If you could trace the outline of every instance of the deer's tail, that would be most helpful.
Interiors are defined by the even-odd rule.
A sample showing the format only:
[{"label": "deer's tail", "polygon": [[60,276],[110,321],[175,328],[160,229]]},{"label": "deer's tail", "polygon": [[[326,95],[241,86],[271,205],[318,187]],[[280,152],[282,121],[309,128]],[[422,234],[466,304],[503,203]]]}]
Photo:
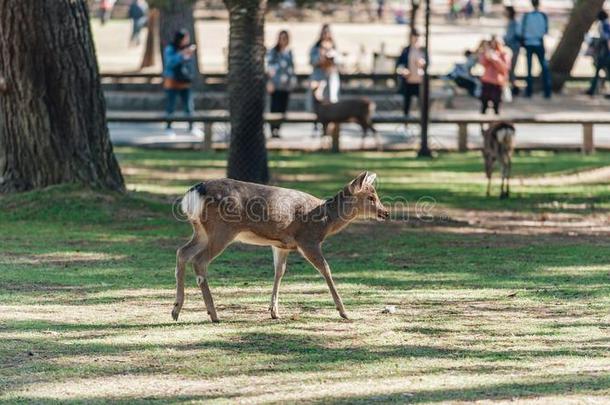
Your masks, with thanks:
[{"label": "deer's tail", "polygon": [[197,221],[201,216],[203,212],[204,206],[204,201],[206,190],[205,183],[202,182],[190,188],[187,192],[183,197],[181,203],[181,208],[183,213],[187,216],[189,220],[193,221]]}]

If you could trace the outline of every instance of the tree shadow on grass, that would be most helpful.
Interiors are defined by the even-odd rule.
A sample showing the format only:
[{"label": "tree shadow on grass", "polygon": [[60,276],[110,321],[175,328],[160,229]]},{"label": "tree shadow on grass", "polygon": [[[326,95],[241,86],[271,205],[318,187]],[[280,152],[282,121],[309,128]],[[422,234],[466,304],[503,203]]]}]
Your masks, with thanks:
[{"label": "tree shadow on grass", "polygon": [[578,374],[569,374],[567,375],[554,376],[532,382],[511,382],[500,384],[491,384],[468,388],[463,388],[428,390],[417,391],[406,388],[401,392],[390,394],[384,394],[357,396],[349,396],[342,398],[327,397],[323,399],[310,402],[322,404],[366,404],[374,402],[387,403],[432,403],[448,401],[469,401],[531,399],[543,396],[591,395],[603,395],[607,396],[610,389],[610,375],[604,374],[594,376]]}]

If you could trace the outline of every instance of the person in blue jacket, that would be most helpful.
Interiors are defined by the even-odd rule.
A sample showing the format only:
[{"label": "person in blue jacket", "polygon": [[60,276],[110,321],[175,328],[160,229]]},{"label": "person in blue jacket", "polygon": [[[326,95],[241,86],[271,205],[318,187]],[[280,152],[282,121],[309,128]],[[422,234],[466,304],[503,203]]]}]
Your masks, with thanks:
[{"label": "person in blue jacket", "polygon": [[[175,33],[173,41],[165,47],[163,60],[164,64],[163,75],[164,80],[163,84],[166,94],[167,133],[171,136],[175,136],[172,127],[171,116],[172,118],[175,108],[178,95],[182,100],[185,112],[187,116],[192,116],[194,109],[194,104],[192,94],[192,82],[194,78],[194,55],[196,47],[191,41],[190,35],[187,30],[183,29]],[[188,126],[192,134],[201,137],[202,135],[201,130],[194,128],[192,121]]]},{"label": "person in blue jacket", "polygon": [[540,3],[539,0],[531,0],[534,10],[525,14],[522,19],[521,26],[521,37],[526,50],[527,62],[527,81],[526,96],[531,98],[533,91],[533,81],[532,70],[533,56],[536,56],[541,66],[544,92],[544,98],[551,98],[551,76],[547,60],[545,54],[544,38],[548,31],[548,19],[547,15],[539,10]]}]

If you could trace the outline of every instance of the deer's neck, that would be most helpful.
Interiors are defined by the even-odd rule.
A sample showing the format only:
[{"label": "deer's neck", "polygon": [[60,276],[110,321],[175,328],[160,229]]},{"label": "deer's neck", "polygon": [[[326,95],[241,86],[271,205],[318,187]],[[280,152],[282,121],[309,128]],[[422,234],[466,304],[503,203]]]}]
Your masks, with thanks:
[{"label": "deer's neck", "polygon": [[349,197],[344,189],[335,196],[324,203],[325,219],[326,217],[325,226],[325,231],[326,235],[331,235],[339,232],[352,222],[357,216],[356,210],[350,210],[346,199],[351,197]]}]

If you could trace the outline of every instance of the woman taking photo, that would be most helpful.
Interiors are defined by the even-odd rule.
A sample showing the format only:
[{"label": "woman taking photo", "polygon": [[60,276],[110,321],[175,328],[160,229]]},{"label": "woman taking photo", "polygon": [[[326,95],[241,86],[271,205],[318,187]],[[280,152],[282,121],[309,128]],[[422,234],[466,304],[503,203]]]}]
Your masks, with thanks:
[{"label": "woman taking photo", "polygon": [[[193,63],[197,63],[193,58],[196,46],[190,42],[190,35],[187,30],[183,29],[175,33],[173,41],[164,48],[164,67],[163,74],[164,80],[163,84],[166,94],[166,105],[167,127],[166,131],[168,135],[175,136],[175,132],[172,129],[172,124],[171,119],[175,109],[177,96],[181,98],[185,112],[188,117],[192,116],[194,108],[191,86],[194,78],[194,72]],[[202,133],[200,129],[195,129],[190,121],[189,128],[191,134],[201,137]]]},{"label": "woman taking photo", "polygon": [[310,50],[310,63],[314,69],[311,77],[311,81],[314,92],[323,81],[324,83],[323,101],[334,103],[338,102],[340,82],[338,68],[338,53],[328,24],[323,24],[319,39]]},{"label": "woman taking photo", "polygon": [[490,102],[492,103],[495,114],[499,116],[504,87],[507,86],[511,62],[510,56],[504,49],[503,45],[499,42],[495,36],[489,41],[485,41],[480,52],[479,60],[484,69],[484,73],[481,79],[482,84],[481,101],[481,113],[486,114]]},{"label": "woman taking photo", "polygon": [[[283,30],[279,33],[276,45],[267,52],[267,72],[269,79],[267,85],[267,90],[270,95],[270,111],[273,113],[285,113],[287,110],[290,94],[296,83],[296,77],[294,71],[294,64],[292,52],[289,48],[289,35],[287,31]],[[280,138],[279,134],[280,124],[271,124],[272,138]]]}]

